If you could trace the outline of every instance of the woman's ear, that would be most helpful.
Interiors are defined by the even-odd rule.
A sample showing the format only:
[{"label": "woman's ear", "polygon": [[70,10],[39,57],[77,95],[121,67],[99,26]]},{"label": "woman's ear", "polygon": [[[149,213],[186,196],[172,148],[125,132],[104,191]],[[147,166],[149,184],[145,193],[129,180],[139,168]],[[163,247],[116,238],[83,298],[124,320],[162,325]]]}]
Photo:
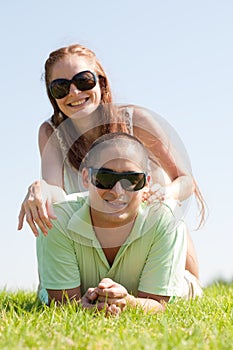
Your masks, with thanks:
[{"label": "woman's ear", "polygon": [[82,179],[84,187],[88,189],[89,187],[89,173],[88,168],[84,167],[82,170]]}]

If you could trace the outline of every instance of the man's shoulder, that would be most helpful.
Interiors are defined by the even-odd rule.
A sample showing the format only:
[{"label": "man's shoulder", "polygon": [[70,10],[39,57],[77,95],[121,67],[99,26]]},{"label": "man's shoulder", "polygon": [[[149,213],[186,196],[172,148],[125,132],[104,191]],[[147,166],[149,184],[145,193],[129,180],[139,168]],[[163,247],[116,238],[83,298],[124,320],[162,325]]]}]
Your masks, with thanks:
[{"label": "man's shoulder", "polygon": [[157,201],[147,206],[144,217],[146,223],[146,227],[155,229],[160,231],[160,230],[168,232],[169,231],[173,231],[183,225],[183,221],[181,216],[177,214],[174,205],[174,203],[165,202],[161,202]]},{"label": "man's shoulder", "polygon": [[154,218],[159,218],[162,216],[168,216],[168,217],[173,215],[173,209],[174,209],[171,205],[166,202],[162,201],[154,201],[148,205],[145,206],[146,212],[145,210],[145,215],[148,216],[154,215]]},{"label": "man's shoulder", "polygon": [[74,213],[80,209],[84,204],[86,200],[86,197],[81,197],[77,194],[67,195],[64,201],[57,203],[54,204],[54,208],[55,214],[56,214],[58,219],[54,221],[56,221],[65,222],[63,221],[68,222]]}]

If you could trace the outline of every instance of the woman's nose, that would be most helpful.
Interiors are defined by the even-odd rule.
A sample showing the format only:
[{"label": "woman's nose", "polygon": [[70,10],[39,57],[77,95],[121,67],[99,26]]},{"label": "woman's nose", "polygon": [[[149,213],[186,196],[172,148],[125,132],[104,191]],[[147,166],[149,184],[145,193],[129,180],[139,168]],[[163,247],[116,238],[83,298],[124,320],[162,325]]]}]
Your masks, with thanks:
[{"label": "woman's nose", "polygon": [[69,93],[69,94],[73,95],[71,94],[75,95],[73,94],[79,94],[81,91],[74,85],[76,84],[71,83]]}]

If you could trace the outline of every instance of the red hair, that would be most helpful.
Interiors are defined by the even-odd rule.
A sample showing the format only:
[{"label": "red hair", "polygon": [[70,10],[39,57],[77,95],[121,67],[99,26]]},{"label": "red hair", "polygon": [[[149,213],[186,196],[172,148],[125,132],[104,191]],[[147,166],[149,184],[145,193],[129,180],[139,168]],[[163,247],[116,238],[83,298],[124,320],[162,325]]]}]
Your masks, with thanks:
[{"label": "red hair", "polygon": [[99,108],[98,106],[101,116],[101,124],[100,124],[92,129],[96,132],[96,138],[104,134],[111,132],[128,132],[126,125],[122,120],[119,113],[115,107],[113,112],[112,99],[112,95],[109,82],[106,74],[101,64],[93,51],[79,44],[76,44],[61,48],[55,51],[51,52],[45,63],[45,80],[48,97],[53,107],[54,113],[52,117],[52,121],[55,127],[59,129],[62,134],[63,141],[68,145],[69,150],[67,155],[71,165],[78,169],[84,156],[85,156],[89,149],[93,140],[89,140],[88,135],[78,135],[71,121],[59,108],[49,89],[49,84],[51,81],[51,73],[54,65],[68,55],[77,55],[77,60],[81,57],[87,60],[92,66],[98,77],[101,93],[101,100]]}]

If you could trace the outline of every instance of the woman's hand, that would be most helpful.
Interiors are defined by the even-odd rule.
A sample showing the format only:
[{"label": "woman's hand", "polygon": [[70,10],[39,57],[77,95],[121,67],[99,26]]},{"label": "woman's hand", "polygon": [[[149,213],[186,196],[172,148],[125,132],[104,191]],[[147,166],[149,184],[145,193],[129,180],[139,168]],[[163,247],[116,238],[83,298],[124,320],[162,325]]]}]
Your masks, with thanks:
[{"label": "woman's hand", "polygon": [[52,200],[51,186],[50,186],[43,180],[39,180],[41,181],[36,181],[28,187],[28,192],[22,204],[18,219],[18,230],[22,230],[24,219],[25,216],[27,222],[29,225],[35,236],[39,235],[38,229],[36,223],[45,236],[48,234],[48,229],[52,229],[52,224],[51,219],[56,219],[53,209]]},{"label": "woman's hand", "polygon": [[151,203],[154,201],[163,201],[171,197],[171,194],[167,187],[168,186],[162,186],[159,184],[155,184],[151,186],[150,189],[143,194],[143,201],[148,201],[146,202]]},{"label": "woman's hand", "polygon": [[145,201],[146,201],[150,204],[155,201],[164,201],[168,199],[175,199],[179,206],[182,203],[177,199],[175,198],[176,196],[174,192],[173,183],[170,184],[163,186],[159,185],[161,184],[153,184],[147,192],[144,192],[142,200]]}]

